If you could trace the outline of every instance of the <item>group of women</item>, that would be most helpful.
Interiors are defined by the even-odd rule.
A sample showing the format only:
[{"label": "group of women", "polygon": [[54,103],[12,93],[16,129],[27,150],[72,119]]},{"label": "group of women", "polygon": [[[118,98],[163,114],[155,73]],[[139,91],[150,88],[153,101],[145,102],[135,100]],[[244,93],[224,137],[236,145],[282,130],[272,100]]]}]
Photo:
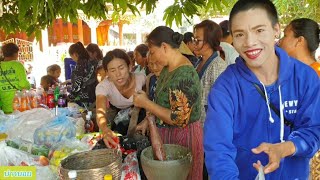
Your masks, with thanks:
[{"label": "group of women", "polygon": [[[133,106],[145,109],[148,112],[156,116],[160,134],[164,143],[173,144],[179,144],[190,148],[194,157],[194,167],[191,171],[189,176],[193,179],[202,179],[203,154],[202,135],[202,128],[199,120],[201,112],[201,88],[199,78],[195,69],[188,59],[179,52],[179,47],[183,39],[182,35],[165,26],[159,26],[150,33],[147,38],[148,50],[148,67],[155,75],[147,79],[144,73],[133,73],[131,69],[129,56],[123,50],[117,49],[108,52],[103,59],[103,67],[108,76],[96,86],[96,102],[97,120],[99,127],[102,132],[106,145],[110,147],[115,146],[113,128],[108,127],[108,123],[114,123],[115,110],[118,112]],[[146,131],[147,127],[143,116],[139,125],[136,130]],[[146,82],[148,80],[148,96],[144,89]],[[106,101],[110,101],[110,106],[108,109]],[[154,98],[148,99],[152,93]],[[156,78],[156,88],[154,88],[155,83],[154,78]],[[136,51],[135,56],[140,56]]]},{"label": "group of women", "polygon": [[[71,57],[78,63],[73,80],[72,78],[74,92],[83,91],[79,94],[81,99],[92,99],[96,101],[97,122],[103,136],[105,142],[108,147],[115,147],[116,143],[114,140],[115,135],[113,131],[119,122],[108,128],[108,123],[115,123],[113,120],[118,112],[132,107],[133,106],[145,109],[148,113],[156,116],[158,129],[164,143],[169,144],[178,144],[190,148],[193,156],[193,163],[188,178],[193,180],[202,179],[203,165],[203,133],[201,121],[204,120],[202,116],[203,107],[205,103],[201,101],[203,84],[201,84],[199,72],[193,66],[188,59],[179,52],[179,47],[183,39],[182,35],[165,26],[159,26],[152,31],[147,37],[147,48],[141,46],[134,53],[134,57],[146,58],[148,69],[153,73],[146,78],[145,73],[135,73],[131,71],[133,67],[129,56],[122,49],[115,49],[107,53],[102,61],[102,67],[107,75],[96,87],[97,81],[90,82],[90,78],[94,71],[93,66],[90,66],[90,57],[88,52],[84,49],[83,45],[78,43],[71,46],[69,52]],[[320,64],[316,62],[314,54],[319,45],[320,39],[319,24],[309,19],[303,18],[292,21],[285,29],[284,36],[280,41],[279,45],[288,52],[289,55],[294,57],[314,68],[320,77]],[[217,52],[218,56],[217,62],[224,61],[223,53],[219,45],[220,39],[214,36],[205,34],[207,23],[206,21],[195,26],[196,46],[201,46],[200,50],[203,50],[204,56],[208,59],[217,57],[210,57]],[[137,127],[138,131],[146,132],[148,128],[147,122],[145,116],[141,116],[140,123]],[[147,49],[148,53],[140,54],[140,49]],[[205,47],[212,51],[205,56]],[[110,108],[106,103],[110,101]],[[142,62],[142,68],[146,68]],[[202,67],[198,67],[200,73]],[[90,97],[93,93],[96,97]],[[125,127],[125,122],[121,122]],[[98,59],[102,59],[101,55]]]}]

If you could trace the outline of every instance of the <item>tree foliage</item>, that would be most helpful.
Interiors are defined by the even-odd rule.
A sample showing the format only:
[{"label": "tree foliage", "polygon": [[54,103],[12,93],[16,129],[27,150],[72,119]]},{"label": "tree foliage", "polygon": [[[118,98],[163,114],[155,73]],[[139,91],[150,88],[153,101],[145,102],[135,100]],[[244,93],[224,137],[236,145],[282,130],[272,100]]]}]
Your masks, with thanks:
[{"label": "tree foliage", "polygon": [[[320,21],[320,0],[273,0],[279,14],[279,17],[280,23],[284,25],[287,24],[294,19],[304,17],[312,19],[318,22]],[[229,0],[225,2],[221,1],[222,2],[220,6],[216,6],[216,8],[212,7],[209,9],[205,7],[201,8],[200,18],[205,19],[222,16],[228,16],[233,6],[237,1],[238,0]]]},{"label": "tree foliage", "polygon": [[[138,15],[142,9],[147,14],[152,13],[157,6],[157,0],[2,0],[3,15],[0,19],[0,29],[3,29],[7,33],[22,31],[27,32],[28,35],[33,34],[40,36],[41,30],[51,25],[56,18],[60,17],[66,20],[70,20],[75,23],[78,18],[78,10],[80,10],[89,17],[101,19],[106,19],[110,14],[113,19],[118,20],[120,16],[129,11],[134,15]],[[182,19],[184,16],[187,20],[199,14],[202,18],[206,18],[218,15],[228,15],[232,7],[236,0],[174,0],[172,5],[167,7],[163,14],[163,18],[167,25],[171,26],[174,21],[178,27],[182,25]],[[293,19],[299,17],[307,17],[319,21],[320,17],[320,0],[273,0],[277,7],[282,23],[287,23]]]},{"label": "tree foliage", "polygon": [[273,0],[276,6],[279,13],[280,22],[283,24],[287,24],[294,19],[303,17],[312,19],[318,22],[320,21],[320,1],[318,0]]},{"label": "tree foliage", "polygon": [[6,33],[10,33],[18,31],[25,31],[29,35],[33,33],[39,36],[41,30],[51,25],[55,19],[60,17],[67,21],[68,20],[75,22],[78,18],[78,11],[80,10],[89,17],[100,19],[106,19],[112,12],[112,18],[116,18],[128,11],[132,12],[134,15],[139,14],[142,7],[146,12],[148,14],[152,12],[156,6],[156,0],[92,0],[2,0],[3,15],[0,18],[0,28],[4,30]]}]

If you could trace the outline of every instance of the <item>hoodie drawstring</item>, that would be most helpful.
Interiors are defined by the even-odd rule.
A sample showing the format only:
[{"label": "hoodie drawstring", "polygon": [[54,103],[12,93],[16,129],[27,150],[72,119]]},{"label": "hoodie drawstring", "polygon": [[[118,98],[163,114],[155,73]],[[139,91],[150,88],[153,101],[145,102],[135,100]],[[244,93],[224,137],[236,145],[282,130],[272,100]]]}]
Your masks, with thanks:
[{"label": "hoodie drawstring", "polygon": [[266,103],[268,108],[269,116],[269,121],[272,123],[274,123],[274,119],[272,118],[271,111],[269,104],[270,104],[269,101],[268,95],[264,84],[261,82],[260,82],[262,85],[264,89],[264,93],[265,91],[264,95],[265,93]]},{"label": "hoodie drawstring", "polygon": [[283,142],[285,141],[283,139],[284,135],[284,118],[283,109],[284,109],[282,101],[281,87],[280,84],[278,88],[279,92],[279,96],[280,112],[280,141]]},{"label": "hoodie drawstring", "polygon": [[[281,86],[279,85],[278,89],[279,93],[279,97],[280,111],[280,141],[283,142],[284,142],[284,138],[283,140],[284,134],[284,118],[283,109],[284,109],[282,101]],[[268,107],[269,117],[269,121],[272,123],[274,123],[274,119],[272,117],[271,111],[270,104],[267,91],[266,90],[265,85],[261,82],[260,82],[262,85],[264,89],[267,107]]]}]

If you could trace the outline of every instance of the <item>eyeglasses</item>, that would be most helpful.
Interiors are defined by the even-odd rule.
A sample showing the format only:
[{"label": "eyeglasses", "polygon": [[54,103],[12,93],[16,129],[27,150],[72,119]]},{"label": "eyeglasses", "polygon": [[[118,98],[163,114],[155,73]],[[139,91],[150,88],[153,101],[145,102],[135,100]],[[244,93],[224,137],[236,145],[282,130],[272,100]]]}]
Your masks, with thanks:
[{"label": "eyeglasses", "polygon": [[199,45],[201,41],[205,41],[203,40],[201,40],[196,38],[192,38],[192,42],[196,44],[194,45]]}]

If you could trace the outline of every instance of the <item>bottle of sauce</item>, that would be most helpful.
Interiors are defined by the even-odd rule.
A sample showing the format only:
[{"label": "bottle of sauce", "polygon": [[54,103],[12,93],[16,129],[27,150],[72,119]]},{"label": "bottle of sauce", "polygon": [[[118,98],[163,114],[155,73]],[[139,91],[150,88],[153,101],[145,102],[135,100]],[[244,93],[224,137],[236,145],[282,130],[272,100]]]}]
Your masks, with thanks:
[{"label": "bottle of sauce", "polygon": [[85,126],[85,133],[88,133],[93,132],[94,126],[93,121],[91,119],[90,115],[86,115]]}]

